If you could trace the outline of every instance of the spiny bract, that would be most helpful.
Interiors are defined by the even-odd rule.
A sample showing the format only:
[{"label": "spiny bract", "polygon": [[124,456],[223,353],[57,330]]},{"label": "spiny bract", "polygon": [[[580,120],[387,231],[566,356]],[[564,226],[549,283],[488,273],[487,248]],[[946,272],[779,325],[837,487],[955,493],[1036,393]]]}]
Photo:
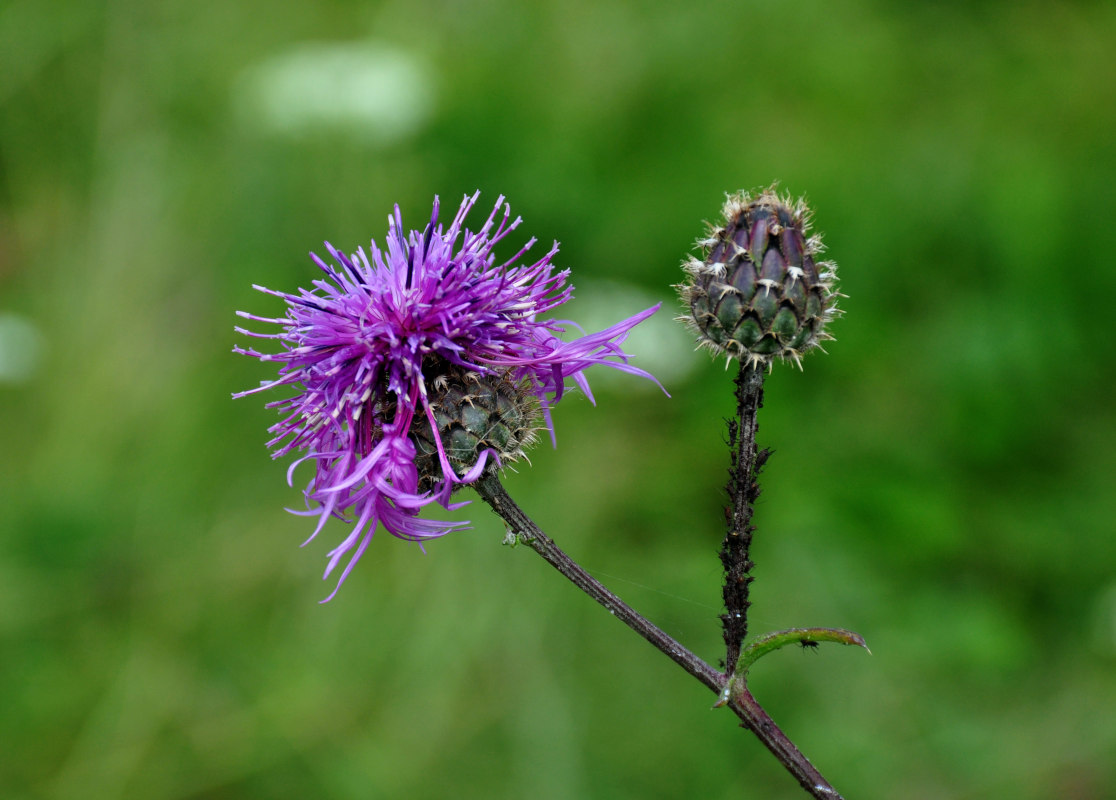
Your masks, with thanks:
[{"label": "spiny bract", "polygon": [[432,490],[444,480],[438,450],[438,438],[442,443],[449,464],[457,474],[465,474],[471,471],[486,451],[495,452],[498,460],[486,468],[491,471],[525,457],[525,451],[533,445],[542,426],[540,404],[523,380],[517,381],[510,370],[488,376],[446,364],[446,371],[432,380],[431,405],[437,425],[437,440],[429,424],[412,424],[411,438],[415,445],[420,489]]},{"label": "spiny bract", "polygon": [[773,185],[754,196],[744,192],[729,196],[723,210],[725,223],[696,244],[702,248],[702,258],[689,257],[682,265],[690,279],[678,288],[689,313],[680,318],[698,334],[699,345],[716,353],[762,365],[775,358],[790,359],[800,365],[800,356],[830,336],[825,330],[826,323],[837,314],[836,264],[814,260],[824,249],[819,236],[809,236],[811,213],[803,201],[778,196]]}]

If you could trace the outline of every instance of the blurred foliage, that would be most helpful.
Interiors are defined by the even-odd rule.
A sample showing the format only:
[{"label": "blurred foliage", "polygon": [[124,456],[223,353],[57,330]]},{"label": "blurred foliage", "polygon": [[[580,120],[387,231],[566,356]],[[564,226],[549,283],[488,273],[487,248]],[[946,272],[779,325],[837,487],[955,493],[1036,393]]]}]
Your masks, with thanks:
[{"label": "blurred foliage", "polygon": [[[576,592],[525,549],[500,548],[501,525],[477,503],[463,512],[476,528],[419,549],[381,534],[335,602],[318,605],[331,586],[317,580],[340,524],[300,551],[308,524],[281,511],[301,501],[262,447],[273,412],[228,394],[269,376],[262,365],[232,356],[234,309],[278,310],[252,283],[290,290],[315,276],[306,252],[327,239],[347,250],[383,236],[392,203],[421,223],[434,195],[507,194],[527,236],[557,240],[587,304],[595,286],[672,302],[680,261],[728,191],[770,184],[810,196],[848,296],[829,354],[773,370],[761,419],[761,442],[774,448],[757,517],[753,629],[832,624],[863,633],[874,655],[835,647],[773,655],[754,670],[756,696],[848,798],[1107,798],[1116,780],[1116,428],[1113,424],[1116,173],[1116,5],[1100,2],[630,2],[463,0],[304,3],[11,0],[0,5],[0,346],[22,354],[0,388],[0,793],[6,798],[716,798],[804,796],[773,758],[692,680]],[[637,349],[642,363],[670,374],[670,400],[635,381],[600,381],[596,408],[572,396],[557,409],[558,450],[542,446],[507,486],[563,547],[659,624],[712,662],[717,659],[724,416],[732,412],[731,375],[677,341]],[[608,312],[613,321],[645,307],[619,299]]]}]

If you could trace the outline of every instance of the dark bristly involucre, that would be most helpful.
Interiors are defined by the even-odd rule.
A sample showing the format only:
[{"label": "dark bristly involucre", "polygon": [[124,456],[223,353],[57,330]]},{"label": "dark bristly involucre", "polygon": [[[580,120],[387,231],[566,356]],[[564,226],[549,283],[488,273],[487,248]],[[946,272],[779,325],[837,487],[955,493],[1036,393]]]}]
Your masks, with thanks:
[{"label": "dark bristly involucre", "polygon": [[[267,405],[279,409],[284,418],[269,429],[274,458],[301,453],[288,470],[289,482],[297,465],[310,460],[316,469],[304,492],[308,510],[292,512],[319,517],[311,541],[331,515],[354,523],[349,535],[330,552],[325,578],[349,555],[331,599],[369,544],[379,523],[398,538],[420,542],[465,527],[467,523],[421,519],[420,510],[434,501],[455,509],[448,499],[456,486],[474,481],[500,464],[501,452],[485,448],[468,470],[449,456],[439,431],[437,400],[448,374],[475,382],[487,376],[522,393],[554,437],[548,408],[562,397],[568,379],[593,399],[583,370],[598,363],[653,380],[649,373],[631,365],[620,345],[632,328],[658,310],[656,305],[602,331],[567,342],[558,338],[572,322],[539,319],[571,298],[567,270],[554,270],[557,242],[538,262],[516,265],[536,240],[532,239],[510,259],[498,265],[492,249],[519,224],[502,198],[475,234],[462,226],[479,195],[465,198],[447,230],[438,223],[438,199],[426,228],[405,233],[398,205],[389,219],[385,253],[375,243],[349,256],[324,244],[336,267],[310,254],[326,276],[294,295],[254,286],[286,302],[286,316],[271,318],[238,312],[243,318],[279,326],[278,333],[256,333],[237,327],[240,334],[278,340],[283,351],[271,354],[236,346],[234,352],[281,364],[278,378],[234,397],[290,385],[295,394]],[[416,467],[433,459],[429,444],[435,445],[438,469]]]},{"label": "dark bristly involucre", "polygon": [[699,241],[702,258],[689,257],[682,265],[689,279],[678,287],[687,312],[681,319],[696,333],[699,346],[755,366],[769,365],[775,357],[800,364],[801,356],[832,337],[825,327],[837,315],[836,264],[817,259],[824,249],[819,235],[810,235],[811,212],[804,201],[779,196],[773,186],[757,193],[741,192],[728,197],[723,209],[724,222]]}]

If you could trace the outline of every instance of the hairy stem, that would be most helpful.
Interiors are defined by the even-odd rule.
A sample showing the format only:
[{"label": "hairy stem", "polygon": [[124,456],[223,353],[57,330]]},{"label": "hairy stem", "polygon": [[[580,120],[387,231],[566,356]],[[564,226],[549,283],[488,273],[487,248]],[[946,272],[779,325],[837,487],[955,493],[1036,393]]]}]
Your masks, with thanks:
[{"label": "hairy stem", "polygon": [[763,385],[765,374],[762,365],[743,363],[736,379],[737,418],[729,422],[730,479],[726,489],[730,498],[730,507],[725,510],[728,527],[720,555],[724,571],[723,599],[726,612],[721,615],[726,653],[725,666],[728,673],[732,673],[739,657],[742,644],[748,633],[747,613],[750,605],[749,594],[753,564],[749,556],[754,528],[751,523],[755,503],[760,493],[758,475],[769,455],[767,450],[757,452],[756,435],[758,428],[757,414],[763,403]]},{"label": "hairy stem", "polygon": [[[719,672],[626,604],[561,550],[547,534],[533,522],[511,498],[495,475],[487,475],[473,485],[481,497],[506,523],[518,540],[539,554],[569,580],[716,694],[721,695],[729,685],[730,675]],[[752,731],[798,781],[803,788],[814,797],[825,800],[842,800],[840,796],[781,730],[742,684],[737,684],[727,699],[727,704],[739,718],[742,726]]]}]

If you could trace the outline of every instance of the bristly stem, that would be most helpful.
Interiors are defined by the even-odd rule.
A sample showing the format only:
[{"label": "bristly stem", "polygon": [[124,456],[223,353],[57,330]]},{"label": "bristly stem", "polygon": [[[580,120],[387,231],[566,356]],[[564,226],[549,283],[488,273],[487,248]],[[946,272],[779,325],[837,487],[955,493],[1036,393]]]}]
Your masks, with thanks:
[{"label": "bristly stem", "polygon": [[[730,674],[719,672],[630,607],[569,557],[526,514],[509,496],[496,475],[486,475],[473,485],[481,497],[507,524],[510,532],[517,540],[539,554],[569,580],[716,694],[722,695],[729,686]],[[726,703],[740,719],[742,726],[752,731],[776,757],[810,795],[821,800],[842,800],[837,792],[779,728],[744,686],[735,685]]]},{"label": "bristly stem", "polygon": [[723,600],[726,612],[721,615],[726,652],[725,667],[729,675],[734,671],[742,645],[748,633],[747,613],[750,605],[749,594],[753,564],[749,555],[754,527],[751,523],[755,503],[760,493],[758,476],[769,454],[769,450],[757,451],[756,436],[758,429],[757,414],[763,403],[764,366],[752,362],[743,362],[736,379],[737,418],[728,423],[730,455],[730,479],[726,487],[731,503],[726,510],[727,531],[720,554],[724,572]]}]

